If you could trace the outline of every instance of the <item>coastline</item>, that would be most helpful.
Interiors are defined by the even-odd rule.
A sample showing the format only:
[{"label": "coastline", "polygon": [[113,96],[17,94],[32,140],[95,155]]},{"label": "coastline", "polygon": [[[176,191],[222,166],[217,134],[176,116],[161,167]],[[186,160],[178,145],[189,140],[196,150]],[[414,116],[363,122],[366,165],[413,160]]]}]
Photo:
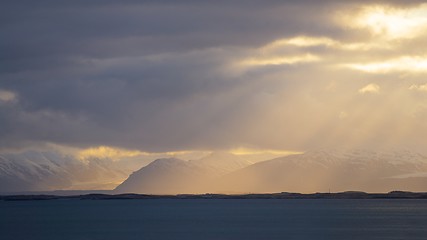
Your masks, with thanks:
[{"label": "coastline", "polygon": [[45,194],[23,195],[0,195],[0,200],[7,201],[20,201],[43,200],[73,199],[86,200],[96,200],[143,199],[427,199],[427,192],[416,192],[394,191],[387,193],[370,193],[355,191],[345,191],[347,192],[327,193],[308,193],[310,194],[284,192],[278,193],[261,193],[239,194],[213,194],[209,193],[203,194],[189,194],[167,195],[133,194],[135,193],[115,194],[104,194],[96,193],[92,194],[74,195],[65,196]]}]

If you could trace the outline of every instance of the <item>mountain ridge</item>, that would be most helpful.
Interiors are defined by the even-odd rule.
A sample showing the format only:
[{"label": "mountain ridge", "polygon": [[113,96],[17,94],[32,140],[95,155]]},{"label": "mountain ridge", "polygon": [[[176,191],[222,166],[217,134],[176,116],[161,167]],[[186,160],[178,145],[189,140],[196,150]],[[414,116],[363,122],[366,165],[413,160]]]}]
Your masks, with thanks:
[{"label": "mountain ridge", "polygon": [[190,192],[203,193],[205,190],[205,186],[209,186],[215,179],[235,170],[242,168],[251,164],[251,162],[247,161],[240,157],[229,153],[213,153],[200,159],[187,161],[175,158],[165,158],[156,160],[144,167],[133,173],[121,184],[114,189],[115,192],[127,192],[133,189],[141,189],[138,191],[146,191],[157,194]]},{"label": "mountain ridge", "polygon": [[[252,164],[227,173],[211,180],[193,178],[186,187],[180,185],[181,192],[176,192],[173,183],[166,183],[162,186],[157,186],[151,181],[153,188],[138,188],[136,183],[134,188],[121,189],[120,184],[117,189],[121,192],[152,193],[189,193],[212,192],[220,193],[269,192],[279,192],[283,191],[298,192],[326,192],[330,190],[337,191],[355,190],[360,191],[386,192],[397,189],[401,190],[422,191],[427,189],[427,163],[427,157],[410,151],[378,151],[356,149],[339,151],[335,150],[319,150],[277,158]],[[144,182],[149,185],[150,180],[132,178],[133,182]],[[198,184],[197,188],[193,188],[195,182]],[[161,178],[161,173],[156,176]]]},{"label": "mountain ridge", "polygon": [[6,153],[0,154],[0,192],[40,191],[80,188],[86,189],[111,188],[111,185],[115,185],[127,178],[129,170],[117,163],[109,159],[103,159],[93,158],[82,161],[72,156],[53,151],[36,151],[32,150],[16,153]]}]

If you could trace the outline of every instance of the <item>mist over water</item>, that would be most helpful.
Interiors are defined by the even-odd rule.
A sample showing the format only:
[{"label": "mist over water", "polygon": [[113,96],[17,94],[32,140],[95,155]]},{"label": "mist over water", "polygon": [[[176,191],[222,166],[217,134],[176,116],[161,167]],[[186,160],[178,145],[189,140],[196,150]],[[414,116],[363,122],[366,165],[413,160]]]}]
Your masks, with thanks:
[{"label": "mist over water", "polygon": [[2,240],[39,239],[47,240],[54,239],[74,240],[99,239],[153,239],[157,240],[170,239],[325,239],[331,240],[340,239],[425,239],[427,232],[425,225],[427,221],[427,200],[329,200],[321,199],[301,200],[269,200],[253,199],[249,200],[195,199],[175,200],[157,199],[154,200],[86,200],[23,201],[0,202],[0,231]]}]

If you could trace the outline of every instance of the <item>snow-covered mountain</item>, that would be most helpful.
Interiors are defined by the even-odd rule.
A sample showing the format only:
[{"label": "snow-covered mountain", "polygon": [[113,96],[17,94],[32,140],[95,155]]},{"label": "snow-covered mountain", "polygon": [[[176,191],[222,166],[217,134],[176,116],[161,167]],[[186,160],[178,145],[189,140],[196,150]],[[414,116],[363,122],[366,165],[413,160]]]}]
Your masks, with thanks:
[{"label": "snow-covered mountain", "polygon": [[319,151],[310,151],[303,154],[287,156],[255,164],[226,176],[219,181],[215,191],[232,192],[322,192],[332,191],[336,192],[354,190],[370,192],[386,192],[394,190],[427,191],[427,157],[408,151],[389,151],[383,152],[363,150],[348,150],[344,151],[334,150],[321,150]]},{"label": "snow-covered mountain", "polygon": [[216,192],[221,193],[275,192],[334,192],[354,190],[373,192],[386,192],[394,190],[427,191],[427,157],[408,151],[387,151],[383,152],[363,150],[319,150],[274,159],[249,165],[247,161],[227,155],[232,158],[209,156],[203,159],[194,161],[185,161],[177,159],[159,159],[131,175],[124,183],[117,187],[117,192],[129,192],[159,194],[198,193]]},{"label": "snow-covered mountain", "polygon": [[60,166],[72,164],[71,158],[62,158],[50,153],[39,153],[31,151],[32,152],[28,152],[17,154],[4,154],[0,155],[0,191],[2,192],[42,190],[66,187],[71,186],[70,175]]},{"label": "snow-covered mountain", "polygon": [[213,174],[214,172],[217,176],[221,176],[228,173],[241,169],[255,163],[249,160],[244,157],[227,152],[214,152],[200,159],[194,160],[190,160],[189,163],[193,164],[202,168],[206,168],[210,169]]},{"label": "snow-covered mountain", "polygon": [[0,154],[0,192],[45,191],[63,189],[112,189],[118,185],[116,192],[129,192],[159,194],[198,193],[221,193],[276,192],[334,192],[354,190],[370,192],[386,192],[394,190],[421,191],[427,191],[427,157],[410,151],[329,150],[317,150],[256,163],[254,164],[243,157],[224,152],[214,153],[197,160],[186,161],[175,158],[167,158],[159,159],[145,166],[145,162],[133,160],[129,161],[114,161],[107,159],[93,159],[84,161],[53,151],[31,151],[9,154]]},{"label": "snow-covered mountain", "polygon": [[27,151],[19,153],[0,154],[0,192],[46,191],[62,189],[112,189],[124,180],[134,169],[127,168],[127,164],[113,161],[109,159],[98,159],[94,158],[86,161],[79,160],[72,156],[65,155],[54,151]]},{"label": "snow-covered mountain", "polygon": [[186,161],[175,158],[169,158],[159,159],[144,167],[130,175],[129,178],[116,188],[115,192],[133,192],[140,193],[163,194],[196,193],[203,193],[220,177],[226,174],[248,166],[253,163],[239,156],[224,152],[215,152],[205,157],[197,160]]}]

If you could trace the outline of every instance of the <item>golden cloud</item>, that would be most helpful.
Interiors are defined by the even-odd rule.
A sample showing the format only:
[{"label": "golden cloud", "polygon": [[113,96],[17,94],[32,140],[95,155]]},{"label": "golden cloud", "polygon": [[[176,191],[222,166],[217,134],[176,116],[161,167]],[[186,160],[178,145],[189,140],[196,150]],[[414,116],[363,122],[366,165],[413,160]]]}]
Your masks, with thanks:
[{"label": "golden cloud", "polygon": [[297,55],[284,57],[275,57],[271,56],[267,57],[256,57],[245,59],[239,63],[242,65],[245,66],[258,66],[279,65],[290,65],[294,64],[303,63],[315,62],[320,61],[321,58],[318,56],[310,54],[305,54],[301,55]]},{"label": "golden cloud", "polygon": [[356,13],[342,13],[339,18],[339,23],[349,26],[353,28],[366,29],[370,31],[373,35],[387,39],[393,39],[414,38],[424,33],[427,28],[427,4],[422,4],[418,6],[410,8],[399,8],[386,5],[372,5],[364,7]]},{"label": "golden cloud", "polygon": [[16,94],[13,92],[5,90],[0,89],[0,101],[7,102],[12,101],[16,99]]},{"label": "golden cloud", "polygon": [[380,88],[377,84],[371,83],[360,89],[359,90],[358,92],[362,94],[369,93],[378,93],[380,89]]},{"label": "golden cloud", "polygon": [[78,151],[77,156],[79,159],[83,160],[91,158],[109,158],[113,160],[116,160],[121,158],[132,157],[140,155],[147,155],[147,153],[134,150],[128,150],[124,149],[105,146],[97,146],[99,147],[95,147],[82,150]]},{"label": "golden cloud", "polygon": [[299,36],[294,36],[296,37],[280,39],[271,42],[260,49],[264,52],[272,52],[276,51],[281,48],[286,46],[305,47],[309,47],[322,46],[344,50],[359,50],[382,49],[391,49],[391,44],[384,42],[343,42],[326,37]]},{"label": "golden cloud", "polygon": [[119,160],[125,158],[143,156],[147,156],[151,158],[176,157],[191,158],[194,156],[196,157],[202,155],[206,155],[208,152],[200,151],[193,151],[185,150],[181,151],[159,152],[145,152],[136,150],[132,150],[114,147],[108,146],[98,146],[95,147],[73,151],[74,155],[79,159],[83,161],[92,158],[98,158],[102,159],[104,158],[108,158],[112,160]]},{"label": "golden cloud", "polygon": [[341,66],[343,66],[352,69],[370,73],[377,73],[400,72],[427,72],[427,57],[408,56],[404,56],[394,59],[392,59],[380,62],[364,63],[359,63],[345,64]]},{"label": "golden cloud", "polygon": [[416,84],[412,85],[409,89],[409,90],[413,90],[427,92],[427,84],[421,85],[414,85]]},{"label": "golden cloud", "polygon": [[235,155],[247,155],[266,154],[278,155],[282,156],[296,154],[300,154],[303,152],[289,151],[278,150],[268,149],[256,149],[246,148],[240,147],[242,148],[236,148],[229,151],[231,153]]},{"label": "golden cloud", "polygon": [[334,40],[326,37],[318,37],[300,36],[296,36],[296,37],[280,39],[274,41],[262,47],[261,50],[266,51],[272,51],[276,50],[276,49],[287,45],[291,45],[300,47],[321,46],[332,46],[337,44],[338,43]]}]

